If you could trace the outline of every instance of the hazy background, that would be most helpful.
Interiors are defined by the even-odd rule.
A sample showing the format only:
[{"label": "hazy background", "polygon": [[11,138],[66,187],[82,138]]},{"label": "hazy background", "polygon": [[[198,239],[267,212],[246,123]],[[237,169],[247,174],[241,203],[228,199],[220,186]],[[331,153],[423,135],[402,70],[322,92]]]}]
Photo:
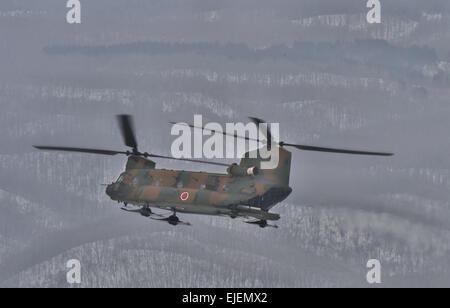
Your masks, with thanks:
[{"label": "hazy background", "polygon": [[[450,3],[446,0],[410,0],[382,1],[382,25],[369,25],[366,21],[366,0],[157,0],[82,0],[82,25],[67,25],[65,0],[1,0],[0,13],[0,287],[67,287],[65,262],[76,257],[82,262],[82,287],[366,287],[366,260],[377,257],[382,263],[382,286],[450,286],[450,155],[450,104]],[[117,112],[134,114],[141,150],[170,155],[170,121],[193,121],[193,114],[202,114],[205,121],[229,122],[244,121],[250,115],[280,123],[282,141],[396,152],[392,159],[299,152],[293,154],[291,185],[295,192],[272,210],[280,214],[279,229],[261,229],[232,219],[181,215],[193,227],[174,227],[122,212],[104,193],[103,184],[115,180],[124,167],[125,157],[105,157],[85,154],[49,153],[34,151],[31,144],[51,144],[124,149],[114,116]],[[157,160],[157,167],[220,171],[224,169]]]}]

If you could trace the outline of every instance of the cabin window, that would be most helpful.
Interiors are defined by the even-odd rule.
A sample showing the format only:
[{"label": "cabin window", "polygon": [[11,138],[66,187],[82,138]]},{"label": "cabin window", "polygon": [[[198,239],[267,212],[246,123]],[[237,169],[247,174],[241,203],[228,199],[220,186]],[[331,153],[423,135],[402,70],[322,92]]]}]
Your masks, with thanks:
[{"label": "cabin window", "polygon": [[145,170],[142,175],[140,177],[140,184],[143,185],[151,185],[152,181],[152,177],[149,172],[145,172]]},{"label": "cabin window", "polygon": [[191,179],[191,177],[190,173],[187,173],[182,171],[182,172],[179,173],[176,178],[176,183],[174,186],[178,188],[181,188],[186,186],[184,185],[188,185]]},{"label": "cabin window", "polygon": [[207,180],[205,184],[206,184],[206,189],[211,190],[216,190],[218,188],[219,180],[218,182],[218,177],[214,176],[209,176]]},{"label": "cabin window", "polygon": [[177,188],[181,188],[185,185],[183,185],[183,181],[182,180],[178,180],[176,184]]}]

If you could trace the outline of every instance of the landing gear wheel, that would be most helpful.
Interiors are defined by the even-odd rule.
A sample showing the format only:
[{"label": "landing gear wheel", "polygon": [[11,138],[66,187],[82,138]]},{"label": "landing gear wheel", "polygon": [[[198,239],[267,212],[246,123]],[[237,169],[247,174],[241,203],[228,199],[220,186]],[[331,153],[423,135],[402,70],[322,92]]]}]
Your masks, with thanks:
[{"label": "landing gear wheel", "polygon": [[151,209],[147,207],[145,207],[141,209],[140,214],[145,217],[150,217],[153,213]]},{"label": "landing gear wheel", "polygon": [[178,217],[177,218],[176,214],[174,214],[172,215],[167,218],[167,222],[172,225],[177,225],[180,221]]},{"label": "landing gear wheel", "polygon": [[188,222],[181,221],[176,215],[176,210],[174,210],[172,215],[166,218],[157,218],[149,217],[155,220],[162,221],[164,221],[168,223],[173,226],[182,225],[190,226],[191,224]]}]

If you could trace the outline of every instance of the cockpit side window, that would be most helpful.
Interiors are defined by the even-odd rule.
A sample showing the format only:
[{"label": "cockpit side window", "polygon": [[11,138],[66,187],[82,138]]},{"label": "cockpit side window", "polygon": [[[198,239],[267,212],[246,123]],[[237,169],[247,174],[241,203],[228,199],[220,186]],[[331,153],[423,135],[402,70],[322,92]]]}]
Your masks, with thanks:
[{"label": "cockpit side window", "polygon": [[117,180],[116,183],[120,183],[123,182],[125,174],[126,173],[122,173]]}]

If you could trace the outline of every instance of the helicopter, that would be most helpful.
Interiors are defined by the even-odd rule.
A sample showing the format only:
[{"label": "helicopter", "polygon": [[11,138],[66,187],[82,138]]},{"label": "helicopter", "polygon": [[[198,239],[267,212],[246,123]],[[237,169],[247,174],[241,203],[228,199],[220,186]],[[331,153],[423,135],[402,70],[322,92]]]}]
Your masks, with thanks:
[{"label": "helicopter", "polygon": [[[125,168],[116,181],[106,185],[106,193],[112,200],[122,204],[121,209],[125,211],[142,215],[151,219],[168,223],[174,225],[192,225],[179,219],[177,213],[225,216],[232,218],[244,218],[245,223],[256,225],[262,228],[269,227],[278,228],[273,222],[280,219],[280,215],[270,211],[273,207],[287,198],[292,192],[289,182],[291,167],[291,152],[285,148],[293,148],[299,150],[358,155],[389,156],[395,155],[392,153],[376,152],[320,147],[290,143],[273,139],[269,128],[264,132],[268,148],[276,147],[279,156],[278,165],[272,169],[261,169],[263,158],[258,154],[258,149],[246,152],[239,164],[227,164],[213,161],[183,158],[178,158],[139,151],[134,128],[133,119],[131,115],[122,114],[117,117],[124,143],[130,150],[121,151],[100,149],[54,146],[33,145],[35,149],[50,151],[63,151],[107,155],[124,155],[128,157]],[[226,173],[218,173],[178,170],[156,169],[156,163],[151,159],[169,159],[227,167]],[[267,122],[252,116],[251,120],[257,125]],[[170,212],[169,216],[156,213],[155,209],[166,210]],[[234,134],[235,138],[249,138]],[[205,129],[189,124],[185,124],[191,127]],[[226,136],[227,132],[220,132]]]}]

